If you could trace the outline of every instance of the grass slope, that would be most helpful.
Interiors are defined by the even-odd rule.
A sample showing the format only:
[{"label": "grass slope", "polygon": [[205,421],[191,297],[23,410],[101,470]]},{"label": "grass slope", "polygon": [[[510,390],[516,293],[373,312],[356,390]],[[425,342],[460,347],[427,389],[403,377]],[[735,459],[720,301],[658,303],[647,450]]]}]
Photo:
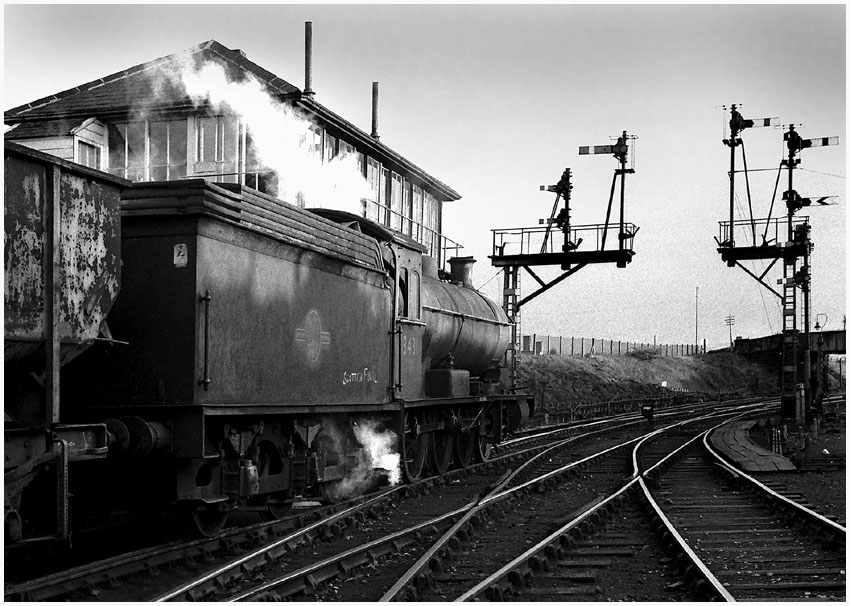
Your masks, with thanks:
[{"label": "grass slope", "polygon": [[776,377],[771,377],[765,369],[731,353],[712,353],[708,355],[676,358],[662,357],[651,351],[640,351],[624,356],[587,355],[580,357],[542,356],[522,355],[518,373],[519,382],[535,395],[538,408],[555,409],[571,408],[578,405],[630,398],[665,397],[672,390],[715,394],[721,392],[736,392],[742,395],[765,395],[778,394],[778,383]]}]

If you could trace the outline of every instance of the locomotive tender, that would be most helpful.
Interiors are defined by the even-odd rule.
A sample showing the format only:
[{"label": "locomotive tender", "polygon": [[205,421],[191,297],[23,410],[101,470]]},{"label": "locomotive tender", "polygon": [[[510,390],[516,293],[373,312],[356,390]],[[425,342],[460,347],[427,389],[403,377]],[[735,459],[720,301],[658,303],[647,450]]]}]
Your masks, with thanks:
[{"label": "locomotive tender", "polygon": [[[328,210],[304,211],[245,186],[194,179],[133,184],[6,142],[6,544],[46,535],[68,536],[69,493],[81,504],[109,500],[145,507],[177,506],[207,535],[218,532],[232,509],[257,510],[272,518],[284,514],[299,495],[334,499],[346,496],[349,483],[379,464],[368,452],[368,437],[391,437],[399,453],[401,472],[407,481],[485,458],[489,449],[529,415],[529,401],[510,390],[510,378],[501,363],[510,338],[510,322],[500,307],[470,287],[468,258],[453,259],[451,276],[439,271],[423,246],[402,234],[350,213]],[[62,246],[56,277],[32,268],[51,265],[45,257],[20,258],[21,238],[42,228],[20,230],[9,216],[40,217],[27,210],[51,205],[62,206],[57,242],[72,242],[72,232],[90,234],[90,245]],[[23,336],[29,348],[49,353],[22,354],[11,328],[23,308],[50,318],[39,306],[56,290],[56,328]],[[33,267],[18,273],[41,283],[10,292],[11,266],[28,263]],[[58,190],[26,188],[35,174],[62,174]],[[65,220],[75,202],[83,201],[83,217],[98,218],[81,229]],[[75,293],[72,285],[84,285],[92,292]],[[75,358],[64,351],[89,349]]]}]

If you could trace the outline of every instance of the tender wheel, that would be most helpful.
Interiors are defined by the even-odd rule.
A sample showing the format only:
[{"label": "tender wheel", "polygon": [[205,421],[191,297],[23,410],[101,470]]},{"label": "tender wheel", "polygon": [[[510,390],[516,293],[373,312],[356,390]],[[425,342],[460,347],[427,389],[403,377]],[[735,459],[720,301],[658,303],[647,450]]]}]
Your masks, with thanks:
[{"label": "tender wheel", "polygon": [[467,467],[472,463],[478,443],[478,431],[476,427],[468,431],[459,431],[455,433],[454,444],[454,460],[457,467],[462,469]]},{"label": "tender wheel", "polygon": [[287,515],[293,507],[293,498],[286,498],[285,495],[280,498],[276,498],[275,495],[270,495],[269,499],[264,510],[261,513],[261,517],[267,521],[272,521],[280,519]]},{"label": "tender wheel", "polygon": [[406,482],[414,482],[422,477],[428,452],[428,445],[429,441],[427,435],[418,433],[418,424],[415,420],[411,423],[405,422],[405,429],[403,437],[403,455],[401,465],[403,475]]},{"label": "tender wheel", "polygon": [[[264,441],[259,444],[258,469],[258,475],[261,481],[278,476],[283,472],[284,464],[283,459],[276,445],[270,441]],[[293,501],[288,491],[279,491],[268,494],[265,498],[265,503],[259,502],[260,507],[265,507],[259,511],[262,518],[268,521],[280,519],[290,512]]]},{"label": "tender wheel", "polygon": [[200,508],[191,512],[191,527],[194,532],[204,537],[213,537],[220,533],[227,521],[229,512],[212,509]]},{"label": "tender wheel", "polygon": [[432,434],[432,446],[429,450],[429,460],[432,470],[435,475],[443,475],[448,471],[452,461],[453,451],[453,436],[451,432],[445,431],[439,431]]}]

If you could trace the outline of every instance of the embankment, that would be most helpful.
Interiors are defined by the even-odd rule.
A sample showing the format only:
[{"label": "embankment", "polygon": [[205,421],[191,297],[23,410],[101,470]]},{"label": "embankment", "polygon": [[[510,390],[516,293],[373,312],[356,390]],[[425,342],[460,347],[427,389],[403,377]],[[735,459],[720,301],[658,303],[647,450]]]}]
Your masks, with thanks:
[{"label": "embankment", "polygon": [[742,396],[778,394],[777,377],[769,375],[765,369],[731,353],[722,352],[705,355],[673,358],[659,356],[651,351],[640,351],[624,356],[587,355],[562,357],[554,355],[542,356],[522,355],[518,376],[519,382],[535,395],[538,410],[570,409],[578,406],[615,400],[669,396],[672,391],[696,392],[710,395],[733,392]]}]

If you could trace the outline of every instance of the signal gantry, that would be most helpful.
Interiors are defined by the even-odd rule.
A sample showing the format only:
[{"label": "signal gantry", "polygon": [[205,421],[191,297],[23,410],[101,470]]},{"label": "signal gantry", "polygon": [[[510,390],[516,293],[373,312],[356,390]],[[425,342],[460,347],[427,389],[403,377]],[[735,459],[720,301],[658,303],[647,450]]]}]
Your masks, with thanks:
[{"label": "signal gantry", "polygon": [[[605,222],[601,224],[571,225],[572,170],[567,167],[555,185],[540,186],[540,190],[557,194],[549,219],[540,219],[537,227],[493,230],[492,265],[504,268],[503,307],[512,322],[512,343],[507,353],[507,365],[516,370],[520,336],[520,308],[589,264],[614,263],[620,268],[625,268],[634,255],[633,240],[639,228],[625,221],[625,179],[627,174],[634,174],[634,168],[626,168],[630,142],[637,138],[624,130],[613,145],[579,147],[579,155],[612,154],[619,164],[613,175]],[[548,282],[540,278],[530,267],[559,264],[564,273]],[[539,285],[538,289],[525,297],[521,296],[521,269],[525,269]],[[619,183],[620,218],[618,224],[611,225],[611,213],[618,179]],[[617,229],[618,245],[616,249],[606,249],[609,232]],[[560,240],[560,247],[555,244],[556,239]]]},{"label": "signal gantry", "polygon": [[[781,398],[783,419],[805,425],[807,413],[812,407],[814,396],[810,389],[811,362],[810,345],[810,276],[809,259],[812,247],[808,217],[795,217],[798,211],[812,204],[827,205],[826,200],[832,197],[804,198],[794,190],[794,171],[801,161],[798,155],[805,149],[838,144],[838,136],[803,140],[792,123],[783,136],[788,157],[782,159],[777,176],[778,186],[782,168],[787,168],[788,187],[782,196],[788,211],[785,218],[773,218],[775,191],[767,219],[754,219],[744,144],[740,134],[746,128],[773,126],[778,127],[779,118],[744,119],[738,110],[738,104],[730,107],[730,137],[722,140],[730,149],[730,171],[729,222],[720,222],[720,236],[715,238],[722,259],[730,267],[738,266],[781,300],[783,321]],[[750,216],[748,220],[735,220],[735,200],[736,150],[741,147]],[[776,290],[764,280],[766,275],[781,259],[783,263],[783,278],[778,280],[782,293]],[[756,275],[740,262],[754,260],[771,260],[761,275]],[[735,241],[736,228],[751,230],[752,244],[741,246]],[[803,293],[802,323],[804,336],[799,335],[798,319],[797,288]]]}]

